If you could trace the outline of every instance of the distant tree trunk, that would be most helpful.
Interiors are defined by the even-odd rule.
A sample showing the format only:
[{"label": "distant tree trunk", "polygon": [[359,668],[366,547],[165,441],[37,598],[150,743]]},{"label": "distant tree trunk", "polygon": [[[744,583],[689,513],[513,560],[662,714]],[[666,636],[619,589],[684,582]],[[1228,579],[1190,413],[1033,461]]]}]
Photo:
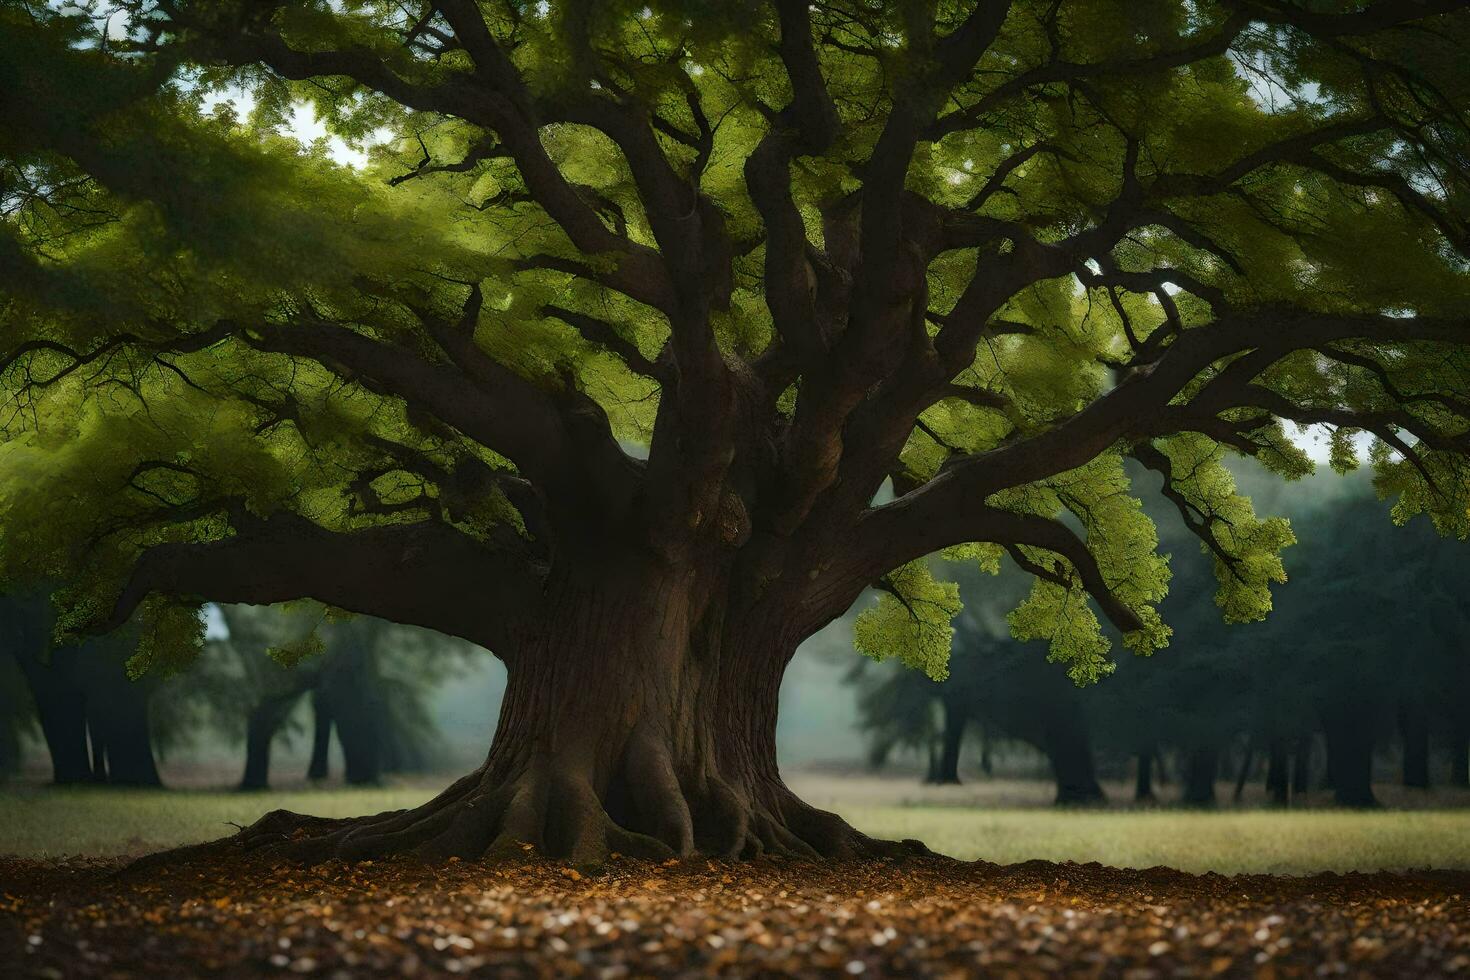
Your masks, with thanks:
[{"label": "distant tree trunk", "polygon": [[1306,794],[1310,789],[1310,776],[1314,737],[1307,735],[1296,739],[1292,755],[1291,792],[1293,798]]},{"label": "distant tree trunk", "polygon": [[1188,806],[1207,807],[1216,805],[1215,782],[1219,766],[1219,750],[1215,747],[1193,748],[1188,754],[1181,802]]},{"label": "distant tree trunk", "polygon": [[1055,805],[1085,805],[1103,801],[1106,797],[1096,777],[1090,734],[1083,718],[1075,711],[1060,711],[1048,720],[1044,749],[1050,761],[1056,782]]},{"label": "distant tree trunk", "polygon": [[329,776],[330,764],[330,747],[333,725],[333,721],[330,706],[320,690],[316,689],[312,693],[311,699],[314,723],[312,752],[307,774],[308,779],[314,781],[326,780]]},{"label": "distant tree trunk", "polygon": [[1337,806],[1360,808],[1375,807],[1378,803],[1372,789],[1372,759],[1374,740],[1371,728],[1360,714],[1351,710],[1333,710],[1324,713],[1323,723],[1327,746],[1327,770]]},{"label": "distant tree trunk", "polygon": [[1285,739],[1274,738],[1269,743],[1267,768],[1265,784],[1269,800],[1275,805],[1287,807],[1290,803],[1290,755]]},{"label": "distant tree trunk", "polygon": [[382,753],[378,727],[381,722],[381,713],[374,710],[370,700],[359,698],[346,698],[339,695],[332,698],[331,712],[336,724],[338,739],[343,751],[345,782],[350,785],[373,785],[381,780]]},{"label": "distant tree trunk", "polygon": [[111,785],[141,787],[157,787],[162,785],[152,748],[149,714],[150,688],[143,682],[134,682],[120,676],[92,690],[87,705],[88,724],[92,735],[94,775]]},{"label": "distant tree trunk", "polygon": [[1458,719],[1454,727],[1450,747],[1451,764],[1450,777],[1450,785],[1460,788],[1470,788],[1470,724]]},{"label": "distant tree trunk", "polygon": [[88,735],[91,752],[91,776],[93,783],[104,784],[108,782],[107,757],[107,738],[93,719],[88,724]]},{"label": "distant tree trunk", "polygon": [[990,726],[982,724],[981,731],[980,769],[988,777],[993,775],[992,743]]},{"label": "distant tree trunk", "polygon": [[1136,778],[1134,800],[1140,803],[1151,803],[1157,801],[1153,789],[1153,773],[1155,753],[1152,749],[1145,749],[1136,754]]},{"label": "distant tree trunk", "polygon": [[1246,746],[1237,776],[1232,798],[1234,802],[1239,803],[1242,799],[1245,785],[1249,777],[1255,754],[1255,740],[1251,739]]},{"label": "distant tree trunk", "polygon": [[270,758],[273,739],[289,715],[292,708],[302,692],[298,689],[285,693],[267,696],[251,711],[247,719],[245,769],[238,789],[245,791],[263,790],[269,787]]},{"label": "distant tree trunk", "polygon": [[1424,713],[1407,704],[1400,707],[1399,724],[1403,745],[1402,777],[1403,785],[1408,788],[1425,789],[1430,788],[1429,757],[1429,727]]},{"label": "distant tree trunk", "polygon": [[91,781],[93,774],[88,748],[85,695],[79,686],[72,684],[67,676],[57,668],[56,658],[63,655],[56,654],[50,663],[43,663],[36,651],[16,649],[15,653],[32,693],[43,735],[53,766],[53,781],[58,784],[77,784]]},{"label": "distant tree trunk", "polygon": [[941,749],[936,770],[933,774],[932,783],[943,785],[958,785],[960,781],[958,770],[961,748],[971,712],[970,706],[957,697],[948,697],[943,700],[944,722]]},{"label": "distant tree trunk", "polygon": [[107,782],[112,786],[157,787],[162,785],[152,748],[146,700],[124,699],[121,703],[102,711],[106,719],[101,726],[105,733]]}]

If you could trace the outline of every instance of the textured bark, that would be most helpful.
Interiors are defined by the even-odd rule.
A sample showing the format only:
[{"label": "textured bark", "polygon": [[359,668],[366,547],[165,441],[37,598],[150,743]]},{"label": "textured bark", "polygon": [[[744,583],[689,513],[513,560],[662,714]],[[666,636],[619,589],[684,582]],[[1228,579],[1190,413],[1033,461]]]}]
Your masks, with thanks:
[{"label": "textured bark", "polygon": [[1187,806],[1202,807],[1211,807],[1216,804],[1215,781],[1218,774],[1220,753],[1217,747],[1199,747],[1189,751],[1187,759],[1181,803]]},{"label": "textured bark", "polygon": [[322,820],[277,811],[231,840],[233,844],[300,860],[367,858],[400,852],[435,859],[522,854],[527,846],[547,855],[593,864],[611,853],[658,858],[699,853],[734,858],[776,854],[808,857],[875,856],[923,849],[870,840],[837,817],[806,805],[786,788],[775,766],[775,724],[780,678],[795,646],[741,623],[739,631],[707,630],[692,621],[686,589],[648,587],[635,579],[611,588],[605,578],[593,592],[567,584],[551,599],[563,613],[526,641],[508,664],[507,686],[490,752],[483,764],[424,806],[353,820]]}]

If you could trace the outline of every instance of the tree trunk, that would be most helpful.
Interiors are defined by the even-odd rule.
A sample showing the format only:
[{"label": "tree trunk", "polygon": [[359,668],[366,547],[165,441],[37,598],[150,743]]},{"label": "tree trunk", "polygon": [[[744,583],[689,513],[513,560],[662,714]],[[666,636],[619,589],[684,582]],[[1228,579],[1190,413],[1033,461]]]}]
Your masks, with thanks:
[{"label": "tree trunk", "polygon": [[311,701],[313,712],[313,738],[312,751],[307,773],[308,779],[312,781],[323,781],[330,777],[330,748],[333,723],[330,707],[319,688],[312,691]]},{"label": "tree trunk", "polygon": [[1375,807],[1379,805],[1372,788],[1372,768],[1374,740],[1370,726],[1359,716],[1349,711],[1324,714],[1324,729],[1327,745],[1327,768],[1337,806],[1360,808]]},{"label": "tree trunk", "polygon": [[725,621],[714,608],[694,623],[687,585],[654,587],[630,575],[607,575],[592,592],[565,581],[547,587],[550,616],[507,657],[507,682],[495,735],[485,763],[419,808],[348,820],[325,820],[276,811],[236,837],[232,844],[300,860],[355,859],[406,852],[430,858],[522,855],[529,848],[578,863],[600,861],[610,853],[657,858],[698,853],[734,858],[773,854],[813,857],[867,857],[924,851],[922,844],[873,841],[835,816],[808,806],[786,788],[776,768],[775,722],[780,681],[796,642],[758,627],[763,620],[748,610]]},{"label": "tree trunk", "polygon": [[1266,779],[1266,790],[1271,804],[1287,807],[1290,803],[1290,755],[1285,739],[1273,738],[1269,743]]},{"label": "tree trunk", "polygon": [[1181,803],[1187,806],[1202,807],[1210,807],[1216,804],[1215,782],[1219,767],[1219,750],[1215,747],[1202,747],[1193,749],[1188,754]]},{"label": "tree trunk", "polygon": [[1234,802],[1238,803],[1242,800],[1245,786],[1250,774],[1251,767],[1255,760],[1255,740],[1251,739],[1247,743],[1238,772],[1232,798]]},{"label": "tree trunk", "polygon": [[85,695],[80,687],[71,683],[65,672],[59,669],[56,660],[62,653],[54,654],[50,663],[43,662],[35,651],[16,649],[15,654],[31,690],[42,732],[53,766],[53,781],[58,784],[75,784],[90,782],[93,776],[88,744]]},{"label": "tree trunk", "polygon": [[1084,805],[1102,802],[1106,797],[1096,777],[1090,736],[1085,722],[1076,711],[1064,711],[1048,721],[1044,750],[1050,760],[1056,782],[1055,805]]},{"label": "tree trunk", "polygon": [[950,697],[943,700],[944,718],[944,728],[942,738],[942,746],[936,770],[931,782],[942,785],[960,785],[958,769],[962,744],[971,713],[970,707],[958,698]]},{"label": "tree trunk", "polygon": [[1450,747],[1451,764],[1450,777],[1450,785],[1459,788],[1470,788],[1470,724],[1458,720],[1454,727]]},{"label": "tree trunk", "polygon": [[1314,740],[1312,736],[1301,736],[1296,740],[1292,756],[1291,791],[1293,798],[1306,794],[1310,789],[1310,774]]},{"label": "tree trunk", "polygon": [[149,721],[149,690],[140,683],[121,679],[102,692],[94,692],[88,703],[88,723],[92,733],[95,772],[110,785],[138,787],[158,787],[162,785],[153,754]]},{"label": "tree trunk", "polygon": [[1430,788],[1429,755],[1429,726],[1423,712],[1406,703],[1399,708],[1399,727],[1403,743],[1402,782],[1405,787],[1419,789]]},{"label": "tree trunk", "polygon": [[1136,803],[1152,803],[1157,801],[1153,790],[1153,767],[1155,752],[1151,749],[1145,749],[1136,754],[1136,778],[1134,799]]},{"label": "tree trunk", "polygon": [[278,694],[268,695],[251,711],[247,719],[245,768],[238,788],[243,791],[263,790],[269,788],[269,774],[272,743],[276,734],[289,715],[301,691],[296,690]]},{"label": "tree trunk", "polygon": [[331,702],[331,711],[336,723],[338,739],[343,751],[344,779],[347,784],[356,786],[375,785],[380,782],[382,765],[382,746],[379,728],[383,723],[382,714],[373,702],[362,697],[353,698],[342,696],[345,692],[335,692]]}]

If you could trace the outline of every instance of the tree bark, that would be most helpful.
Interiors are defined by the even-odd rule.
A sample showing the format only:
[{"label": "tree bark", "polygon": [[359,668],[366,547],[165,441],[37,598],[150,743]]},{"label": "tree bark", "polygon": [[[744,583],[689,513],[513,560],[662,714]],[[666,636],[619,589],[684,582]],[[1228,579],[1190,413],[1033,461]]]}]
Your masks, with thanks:
[{"label": "tree bark", "polygon": [[970,706],[957,696],[943,699],[944,721],[941,753],[931,782],[942,785],[957,785],[961,782],[958,770],[962,744],[971,714]]},{"label": "tree bark", "polygon": [[1429,743],[1430,739],[1429,726],[1424,713],[1412,705],[1403,704],[1399,712],[1399,727],[1403,744],[1402,781],[1406,788],[1426,789],[1430,787]]},{"label": "tree bark", "polygon": [[1220,754],[1218,748],[1211,746],[1194,748],[1188,754],[1181,803],[1187,806],[1200,807],[1213,807],[1216,803],[1215,781],[1218,774]]},{"label": "tree bark", "polygon": [[699,853],[738,859],[771,854],[809,857],[874,856],[924,851],[918,842],[895,844],[869,839],[832,814],[807,806],[784,785],[776,766],[775,725],[780,679],[796,645],[749,614],[724,620],[715,610],[693,623],[689,593],[667,581],[652,587],[632,576],[606,576],[591,590],[570,582],[549,587],[551,608],[558,609],[507,658],[507,688],[486,762],[423,807],[351,820],[324,820],[276,811],[236,837],[233,843],[300,860],[358,859],[403,852],[436,859],[525,854],[526,846],[550,856],[594,864],[611,853],[658,858]]}]

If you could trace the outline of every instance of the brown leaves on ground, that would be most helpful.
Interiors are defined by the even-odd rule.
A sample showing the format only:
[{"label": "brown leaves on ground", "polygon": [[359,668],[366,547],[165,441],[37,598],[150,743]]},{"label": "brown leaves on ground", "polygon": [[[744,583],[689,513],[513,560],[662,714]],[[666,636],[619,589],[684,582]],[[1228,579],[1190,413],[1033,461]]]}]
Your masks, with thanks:
[{"label": "brown leaves on ground", "polygon": [[658,864],[620,860],[593,872],[535,860],[513,865],[376,863],[308,868],[193,864],[119,877],[115,864],[0,861],[0,964],[29,976],[192,976],[204,973],[353,976],[371,973],[613,977],[655,975],[1028,976],[1444,976],[1470,972],[1470,873],[1323,875],[1310,878],[1193,876],[1165,869],[1125,871],[1095,865],[1032,863],[1007,867],[936,860],[850,864],[674,862]]}]

